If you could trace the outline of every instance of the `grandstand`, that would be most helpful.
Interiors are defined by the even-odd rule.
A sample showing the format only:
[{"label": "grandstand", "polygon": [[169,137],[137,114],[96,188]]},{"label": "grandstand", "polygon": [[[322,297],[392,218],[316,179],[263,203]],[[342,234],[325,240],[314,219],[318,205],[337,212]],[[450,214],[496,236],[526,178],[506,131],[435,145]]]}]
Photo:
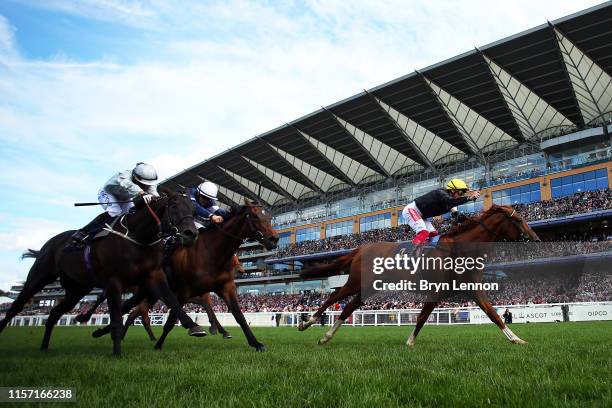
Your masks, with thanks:
[{"label": "grandstand", "polygon": [[533,227],[548,240],[607,240],[612,206],[610,202],[612,107],[612,4],[606,3],[465,53],[327,106],[232,148],[164,181],[171,188],[190,186],[207,179],[220,185],[221,199],[227,206],[240,203],[243,196],[258,200],[271,208],[282,248],[274,255],[253,244],[239,252],[248,272],[240,280],[242,294],[291,294],[331,289],[329,280],[302,282],[295,273],[302,262],[325,258],[369,240],[409,240],[400,209],[416,196],[443,185],[444,181],[458,176],[483,192],[482,200],[460,209],[474,214],[495,203],[518,205]]},{"label": "grandstand", "polygon": [[[612,195],[612,6],[610,2],[542,25],[409,74],[320,109],[227,150],[165,180],[162,185],[175,189],[196,185],[205,179],[219,184],[220,200],[225,207],[240,204],[244,196],[260,201],[274,214],[274,226],[280,234],[279,251],[268,251],[256,243],[244,243],[238,254],[246,273],[237,279],[245,310],[308,310],[319,304],[322,295],[338,284],[336,278],[302,281],[297,273],[303,263],[334,256],[365,242],[382,240],[405,241],[411,238],[400,211],[411,199],[444,184],[447,179],[461,178],[483,193],[480,200],[460,207],[465,213],[477,213],[495,204],[514,204],[539,234],[548,241],[611,241]],[[498,303],[612,300],[609,276],[596,272],[562,279],[575,285],[573,299],[560,299],[549,282],[539,281],[543,293],[533,294],[533,283],[523,281]],[[416,306],[412,299],[380,299],[365,307],[386,309]],[[59,287],[48,286],[35,300],[42,306],[50,306],[62,294]],[[609,290],[595,290],[593,281],[604,281]],[[448,220],[434,220],[442,231],[448,226]]]}]

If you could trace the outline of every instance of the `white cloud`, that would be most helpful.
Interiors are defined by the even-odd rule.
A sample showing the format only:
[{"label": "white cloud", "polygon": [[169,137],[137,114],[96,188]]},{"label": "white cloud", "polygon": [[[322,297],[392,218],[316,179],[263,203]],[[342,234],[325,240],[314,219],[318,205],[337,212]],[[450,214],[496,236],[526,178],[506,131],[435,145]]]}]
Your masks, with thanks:
[{"label": "white cloud", "polygon": [[64,223],[53,220],[37,218],[21,217],[10,219],[9,223],[4,225],[0,231],[0,251],[17,251],[22,252],[29,248],[36,249],[40,248],[48,239],[61,232],[71,228]]}]

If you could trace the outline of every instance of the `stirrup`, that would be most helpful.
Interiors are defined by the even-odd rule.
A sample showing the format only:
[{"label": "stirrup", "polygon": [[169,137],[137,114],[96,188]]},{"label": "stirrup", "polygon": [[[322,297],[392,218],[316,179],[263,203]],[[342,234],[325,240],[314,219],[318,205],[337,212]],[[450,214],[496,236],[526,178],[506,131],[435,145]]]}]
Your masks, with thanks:
[{"label": "stirrup", "polygon": [[89,234],[85,234],[84,232],[79,230],[79,231],[75,232],[71,238],[67,246],[69,247],[76,248],[84,248],[88,243]]}]

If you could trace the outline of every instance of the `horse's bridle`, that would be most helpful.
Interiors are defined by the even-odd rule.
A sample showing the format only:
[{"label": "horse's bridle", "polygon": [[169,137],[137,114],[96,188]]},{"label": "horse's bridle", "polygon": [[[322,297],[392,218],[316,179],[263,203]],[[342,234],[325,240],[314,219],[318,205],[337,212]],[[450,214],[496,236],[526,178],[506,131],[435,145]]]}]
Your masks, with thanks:
[{"label": "horse's bridle", "polygon": [[[509,221],[518,229],[521,238],[525,241],[529,241],[529,236],[525,234],[522,227],[520,222],[513,217],[516,212],[514,208],[512,212],[513,213],[509,214],[505,211],[503,211],[504,219]],[[499,235],[499,232],[494,231],[490,228],[478,217],[477,221],[486,231],[492,235],[495,241]]]},{"label": "horse's bridle", "polygon": [[[178,226],[186,219],[194,219],[194,214],[189,214],[182,217],[177,220],[173,220],[170,215],[170,211],[166,211],[164,216],[167,224],[170,226],[170,232],[166,234],[163,233],[162,222],[158,223],[159,230],[158,235],[159,238],[164,239],[170,237],[175,237],[180,235]],[[189,197],[185,194],[181,193],[175,194],[187,198]],[[151,209],[151,213],[156,215]],[[164,197],[169,198],[168,195]],[[148,205],[147,203],[147,207],[150,208]],[[197,240],[197,233],[196,238]]]},{"label": "horse's bridle", "polygon": [[[158,229],[157,239],[149,243],[143,243],[129,236],[130,232],[128,226],[124,221],[125,219],[125,214],[121,218],[119,224],[125,229],[125,233],[121,233],[113,229],[107,224],[104,229],[110,233],[118,236],[140,246],[155,246],[167,238],[179,235],[179,230],[175,223],[171,218],[167,210],[165,216],[167,223],[171,228],[169,233],[164,234],[163,229],[163,224],[159,217],[147,202],[144,203],[149,213],[154,220]],[[168,200],[169,196],[165,195],[157,199],[156,202],[163,200]],[[179,224],[183,220],[190,217],[193,218],[193,215],[187,215],[178,220]],[[185,197],[185,194],[179,194]]]},{"label": "horse's bridle", "polygon": [[[258,230],[255,226],[250,213],[247,213],[245,216],[249,228],[251,232],[248,236],[244,238],[233,234],[229,232],[224,229],[219,225],[215,223],[212,224],[224,234],[235,240],[240,241],[244,241],[248,239],[256,240],[262,244],[265,238],[262,232]],[[263,207],[260,205],[253,205],[250,207]]]}]

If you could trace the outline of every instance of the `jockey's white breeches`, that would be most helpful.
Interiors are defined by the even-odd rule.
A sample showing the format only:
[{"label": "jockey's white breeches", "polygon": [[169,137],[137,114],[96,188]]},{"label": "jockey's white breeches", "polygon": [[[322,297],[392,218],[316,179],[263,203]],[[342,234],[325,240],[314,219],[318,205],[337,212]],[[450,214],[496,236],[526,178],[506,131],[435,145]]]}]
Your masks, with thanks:
[{"label": "jockey's white breeches", "polygon": [[114,202],[119,201],[116,197],[111,194],[107,193],[103,188],[98,193],[98,200],[102,205],[102,207],[110,216],[115,217],[120,215],[125,214],[134,206],[133,202],[124,203],[120,204]]},{"label": "jockey's white breeches", "polygon": [[437,231],[430,221],[423,219],[420,211],[416,205],[417,204],[413,201],[406,206],[402,211],[402,215],[407,222],[410,227],[418,234],[421,230],[426,230],[430,232]]}]

